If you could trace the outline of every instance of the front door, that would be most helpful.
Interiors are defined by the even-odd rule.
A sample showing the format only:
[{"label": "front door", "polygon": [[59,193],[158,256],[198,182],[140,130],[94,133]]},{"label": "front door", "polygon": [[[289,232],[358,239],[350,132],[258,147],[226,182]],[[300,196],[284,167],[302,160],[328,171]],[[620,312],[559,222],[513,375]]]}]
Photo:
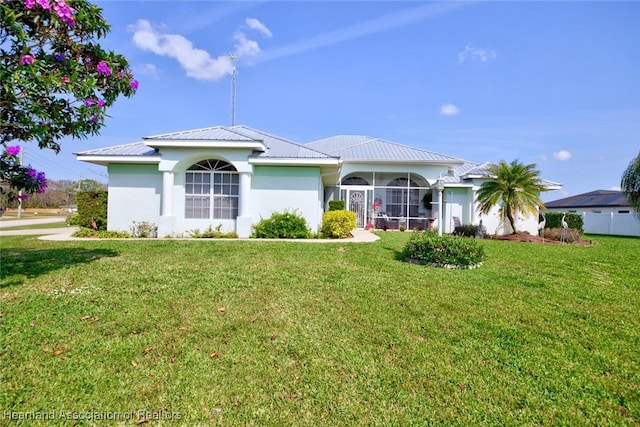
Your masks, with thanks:
[{"label": "front door", "polygon": [[357,228],[364,228],[367,220],[366,215],[366,208],[367,204],[366,197],[366,190],[353,190],[349,189],[347,197],[347,209],[356,213]]}]

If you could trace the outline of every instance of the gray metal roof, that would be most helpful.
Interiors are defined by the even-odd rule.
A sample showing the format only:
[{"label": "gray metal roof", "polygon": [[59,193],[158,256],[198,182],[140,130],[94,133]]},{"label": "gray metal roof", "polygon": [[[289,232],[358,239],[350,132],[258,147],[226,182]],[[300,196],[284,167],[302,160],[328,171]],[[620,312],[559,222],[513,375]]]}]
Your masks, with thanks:
[{"label": "gray metal roof", "polygon": [[630,205],[627,198],[624,193],[620,191],[604,190],[593,191],[545,203],[546,208],[567,208],[618,207],[629,207]]},{"label": "gray metal roof", "polygon": [[235,132],[251,139],[261,141],[267,146],[267,151],[260,153],[256,153],[251,157],[266,158],[302,158],[311,159],[330,158],[334,157],[324,153],[281,137],[273,135],[242,125],[230,128]]},{"label": "gray metal roof", "polygon": [[143,142],[103,148],[76,153],[77,155],[88,156],[145,156],[159,154],[153,146],[153,141],[176,141],[176,146],[180,147],[180,141],[193,141],[260,142],[266,146],[266,152],[256,152],[251,157],[264,158],[310,159],[328,159],[333,157],[326,154],[292,141],[241,125],[232,127],[225,127],[221,126],[178,132],[145,137]]},{"label": "gray metal roof", "polygon": [[102,148],[75,153],[76,155],[85,156],[150,156],[159,154],[154,148],[147,146],[143,141],[134,143]]},{"label": "gray metal roof", "polygon": [[205,141],[255,141],[255,138],[248,137],[234,130],[234,128],[229,128],[220,126],[191,130],[169,133],[144,137],[145,141],[152,142],[153,140],[190,141],[198,140]]},{"label": "gray metal roof", "polygon": [[385,140],[361,135],[341,135],[308,143],[306,146],[343,159],[347,161],[380,161],[413,162],[441,162],[455,164],[463,163],[463,160],[454,157],[448,156]]}]

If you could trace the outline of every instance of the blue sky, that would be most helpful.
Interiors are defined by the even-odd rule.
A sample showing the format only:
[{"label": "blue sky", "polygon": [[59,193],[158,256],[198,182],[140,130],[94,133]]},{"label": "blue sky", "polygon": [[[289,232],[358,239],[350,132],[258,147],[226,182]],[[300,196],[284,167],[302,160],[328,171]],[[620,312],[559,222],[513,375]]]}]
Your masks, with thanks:
[{"label": "blue sky", "polygon": [[640,150],[640,2],[513,2],[333,1],[192,2],[172,1],[97,1],[113,29],[102,45],[126,55],[141,85],[136,96],[119,100],[109,111],[111,117],[98,138],[64,141],[59,155],[37,149],[35,145],[26,144],[25,161],[55,179],[89,178],[106,182],[106,168],[77,162],[72,152],[134,142],[147,135],[230,124],[231,52],[237,56],[236,124],[243,124],[303,143],[340,134],[365,134],[477,162],[519,159],[526,163],[536,163],[544,178],[563,183],[564,189],[542,195],[545,201],[599,189],[617,189],[623,171]]}]

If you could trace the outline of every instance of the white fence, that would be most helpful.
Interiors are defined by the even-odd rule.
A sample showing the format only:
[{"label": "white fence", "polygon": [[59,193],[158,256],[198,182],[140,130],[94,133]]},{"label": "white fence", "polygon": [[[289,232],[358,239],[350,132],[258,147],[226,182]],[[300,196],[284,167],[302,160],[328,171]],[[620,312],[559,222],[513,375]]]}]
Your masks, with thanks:
[{"label": "white fence", "polygon": [[602,213],[582,212],[584,223],[584,232],[590,234],[620,235],[629,236],[640,236],[640,220],[632,213],[627,214],[611,213]]}]

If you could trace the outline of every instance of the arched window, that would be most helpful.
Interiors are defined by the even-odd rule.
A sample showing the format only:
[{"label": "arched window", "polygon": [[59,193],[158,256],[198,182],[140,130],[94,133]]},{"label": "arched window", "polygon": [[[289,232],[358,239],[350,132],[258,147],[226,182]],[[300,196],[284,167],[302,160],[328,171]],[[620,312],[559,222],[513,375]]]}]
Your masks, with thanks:
[{"label": "arched window", "polygon": [[418,215],[419,205],[419,191],[415,182],[406,178],[397,178],[392,180],[388,183],[388,187],[397,187],[395,188],[387,188],[387,212],[389,216],[398,217],[414,217]]},{"label": "arched window", "polygon": [[239,175],[236,168],[230,163],[215,159],[209,159],[197,163],[189,167],[185,175],[185,218],[194,219],[235,219],[238,215],[239,181]]},{"label": "arched window", "polygon": [[369,185],[368,181],[358,176],[351,176],[353,177],[344,178],[341,183],[343,185]]}]

